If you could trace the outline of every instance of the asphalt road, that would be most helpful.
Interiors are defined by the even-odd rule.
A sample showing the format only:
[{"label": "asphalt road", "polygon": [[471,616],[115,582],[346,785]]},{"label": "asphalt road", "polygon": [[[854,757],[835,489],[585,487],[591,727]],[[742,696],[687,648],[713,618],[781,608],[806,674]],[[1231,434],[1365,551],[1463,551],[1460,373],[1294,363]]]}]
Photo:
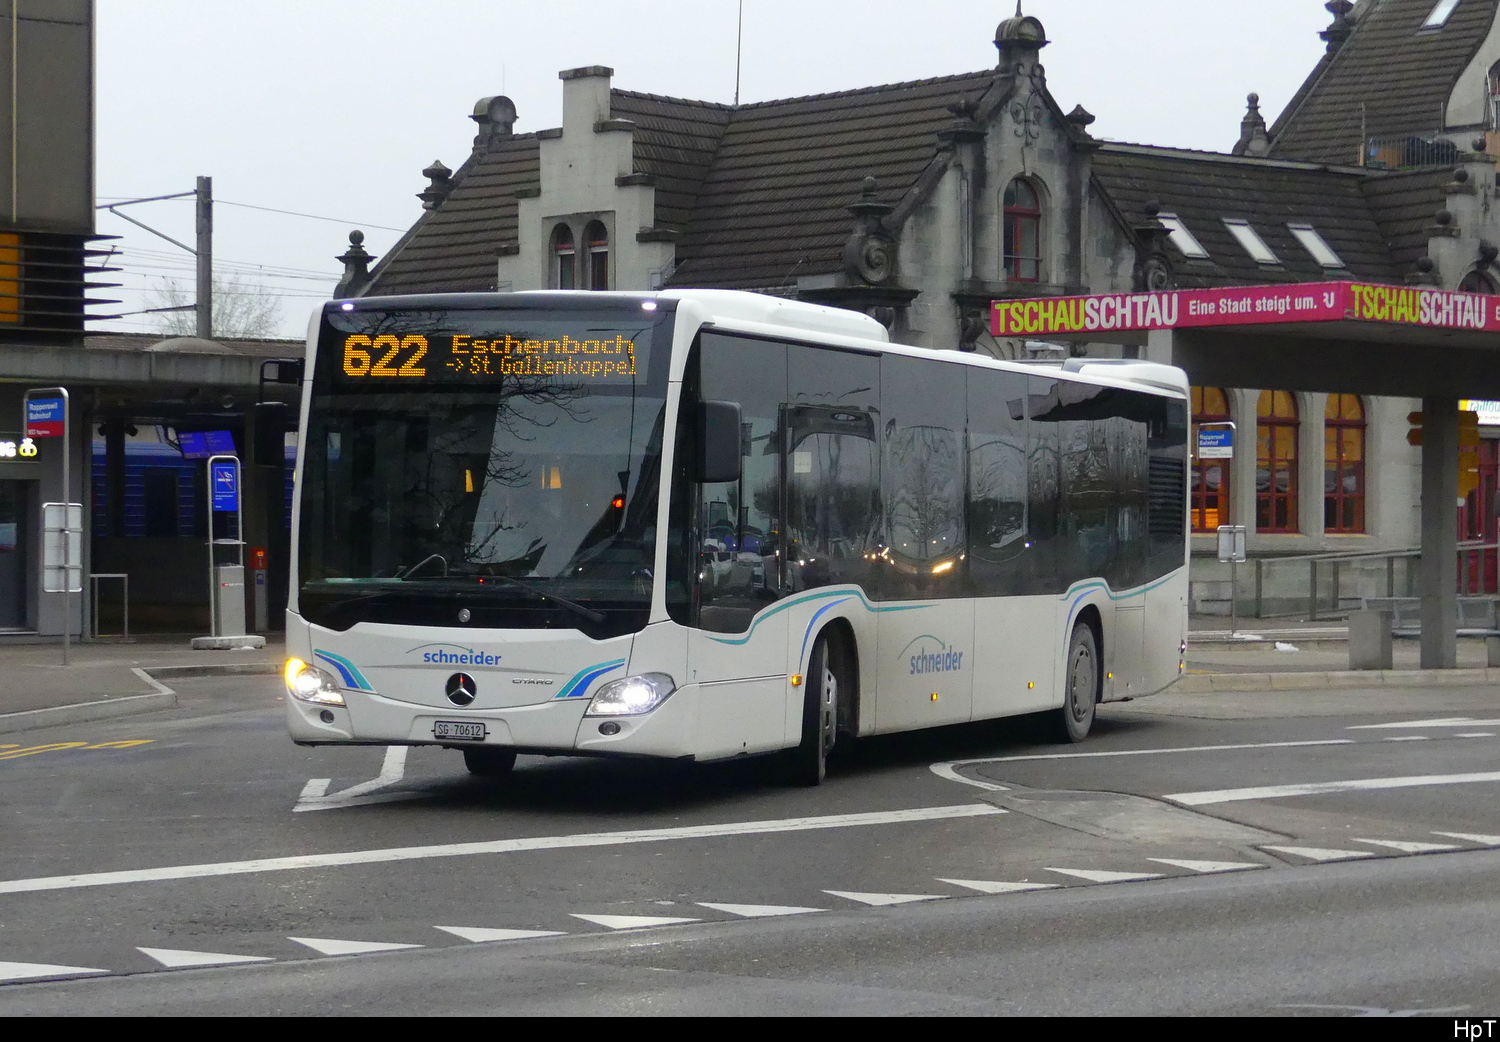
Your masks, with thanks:
[{"label": "asphalt road", "polygon": [[525,757],[507,783],[470,778],[456,754],[439,750],[298,749],[285,738],[274,677],[179,681],[182,707],[170,712],[4,737],[0,756],[0,982],[0,1013],[571,1013],[1348,1014],[1394,1012],[1478,1017],[1500,1008],[1500,692],[1462,689],[1158,697],[1103,711],[1094,737],[1079,747],[1037,745],[1024,721],[868,740],[815,791],[785,786],[769,761],[693,766]]}]

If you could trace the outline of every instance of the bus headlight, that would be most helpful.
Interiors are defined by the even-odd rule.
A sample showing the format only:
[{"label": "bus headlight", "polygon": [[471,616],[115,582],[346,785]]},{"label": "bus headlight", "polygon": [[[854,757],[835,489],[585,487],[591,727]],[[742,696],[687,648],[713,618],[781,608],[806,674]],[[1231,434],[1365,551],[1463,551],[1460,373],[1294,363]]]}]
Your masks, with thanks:
[{"label": "bus headlight", "polygon": [[600,687],[591,700],[585,716],[618,715],[638,715],[650,712],[666,700],[675,689],[675,682],[671,676],[660,673],[646,673],[611,682]]},{"label": "bus headlight", "polygon": [[283,675],[288,694],[300,701],[322,705],[345,706],[345,700],[333,678],[324,671],[295,658],[291,658],[286,661]]}]

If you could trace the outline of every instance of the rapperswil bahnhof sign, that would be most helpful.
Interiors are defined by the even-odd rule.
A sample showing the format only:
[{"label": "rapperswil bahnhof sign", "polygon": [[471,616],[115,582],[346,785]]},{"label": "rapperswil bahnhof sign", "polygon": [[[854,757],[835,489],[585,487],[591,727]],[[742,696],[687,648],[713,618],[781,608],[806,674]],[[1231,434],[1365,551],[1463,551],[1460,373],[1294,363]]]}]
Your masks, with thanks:
[{"label": "rapperswil bahnhof sign", "polygon": [[1195,327],[1355,321],[1474,331],[1500,331],[1500,297],[1444,290],[1351,282],[1327,282],[1269,286],[1256,286],[993,301],[991,313],[991,334],[998,337],[1040,336],[1099,332],[1102,340],[1112,333]]}]

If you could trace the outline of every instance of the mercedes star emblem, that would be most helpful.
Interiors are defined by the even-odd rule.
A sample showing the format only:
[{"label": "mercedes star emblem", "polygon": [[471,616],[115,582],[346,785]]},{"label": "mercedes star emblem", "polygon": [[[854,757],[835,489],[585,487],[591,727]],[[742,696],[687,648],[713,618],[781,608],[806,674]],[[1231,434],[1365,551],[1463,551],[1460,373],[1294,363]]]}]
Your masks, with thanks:
[{"label": "mercedes star emblem", "polygon": [[477,687],[472,677],[464,673],[456,673],[448,678],[445,687],[445,692],[449,700],[457,706],[466,706],[473,702],[477,693]]}]

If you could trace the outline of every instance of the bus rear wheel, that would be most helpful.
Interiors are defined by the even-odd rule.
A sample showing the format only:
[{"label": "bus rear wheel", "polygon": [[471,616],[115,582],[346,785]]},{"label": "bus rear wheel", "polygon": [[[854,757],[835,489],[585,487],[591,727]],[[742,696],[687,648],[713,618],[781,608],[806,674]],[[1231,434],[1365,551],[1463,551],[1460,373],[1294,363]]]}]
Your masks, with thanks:
[{"label": "bus rear wheel", "polygon": [[1070,640],[1064,675],[1064,704],[1051,713],[1051,728],[1054,740],[1065,743],[1078,743],[1086,738],[1094,721],[1100,686],[1101,670],[1096,637],[1092,628],[1087,623],[1081,622],[1075,626]]},{"label": "bus rear wheel", "polygon": [[836,741],[841,683],[837,663],[826,636],[820,636],[814,646],[806,678],[800,744],[790,754],[792,780],[798,785],[817,786],[825,779],[828,756]]},{"label": "bus rear wheel", "polygon": [[517,758],[517,753],[513,749],[490,748],[469,748],[462,750],[466,767],[470,773],[480,777],[491,778],[504,778],[511,774]]}]

